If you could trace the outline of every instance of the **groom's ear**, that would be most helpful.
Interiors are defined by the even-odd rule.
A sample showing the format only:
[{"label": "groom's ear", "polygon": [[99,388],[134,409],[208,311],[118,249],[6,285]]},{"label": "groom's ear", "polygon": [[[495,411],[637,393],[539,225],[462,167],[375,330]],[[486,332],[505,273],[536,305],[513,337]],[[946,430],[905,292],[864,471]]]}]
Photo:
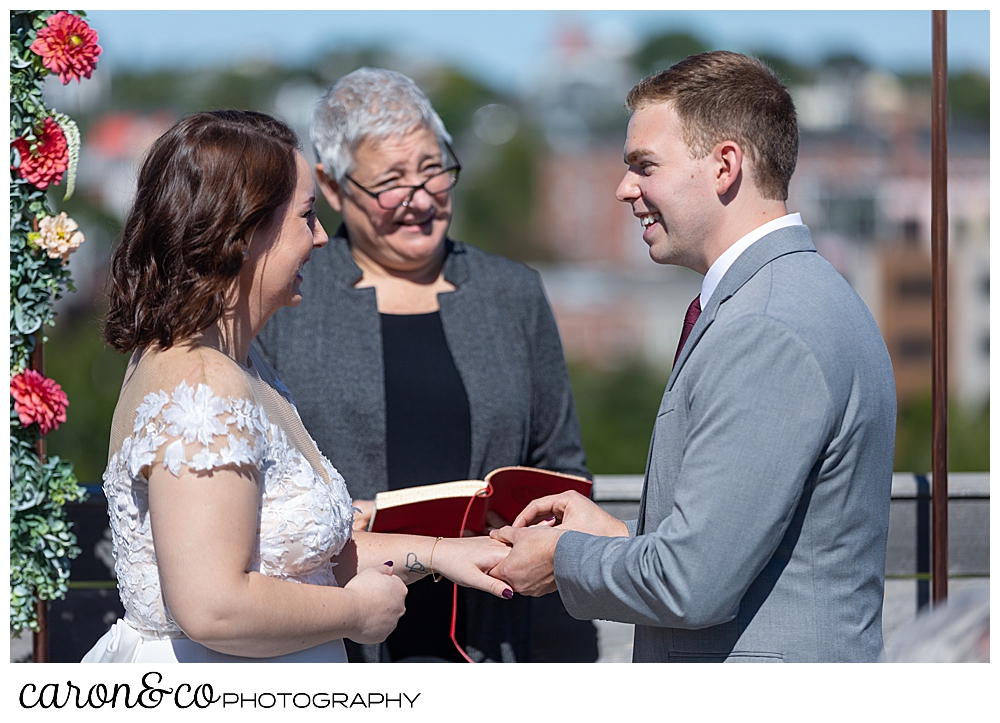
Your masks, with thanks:
[{"label": "groom's ear", "polygon": [[325,171],[323,165],[318,163],[315,167],[317,182],[323,195],[335,212],[342,213],[343,205],[339,195],[340,191],[340,185],[329,175]]}]

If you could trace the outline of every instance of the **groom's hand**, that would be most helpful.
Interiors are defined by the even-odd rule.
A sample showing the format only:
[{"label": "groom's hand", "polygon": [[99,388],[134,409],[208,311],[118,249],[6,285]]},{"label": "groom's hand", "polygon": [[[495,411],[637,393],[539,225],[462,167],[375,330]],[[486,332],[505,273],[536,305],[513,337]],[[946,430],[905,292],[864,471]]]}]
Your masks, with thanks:
[{"label": "groom's hand", "polygon": [[537,524],[547,524],[556,525],[563,530],[572,530],[598,536],[628,536],[628,529],[624,523],[602,509],[590,499],[574,491],[568,491],[560,494],[539,498],[528,504],[512,523],[514,528],[522,528]]},{"label": "groom's hand", "polygon": [[490,575],[506,581],[514,591],[527,596],[537,597],[553,592],[557,589],[554,574],[554,555],[557,542],[564,530],[545,527],[535,527],[528,529],[521,529],[508,526],[491,532],[491,537],[512,546],[508,556],[490,571]]}]

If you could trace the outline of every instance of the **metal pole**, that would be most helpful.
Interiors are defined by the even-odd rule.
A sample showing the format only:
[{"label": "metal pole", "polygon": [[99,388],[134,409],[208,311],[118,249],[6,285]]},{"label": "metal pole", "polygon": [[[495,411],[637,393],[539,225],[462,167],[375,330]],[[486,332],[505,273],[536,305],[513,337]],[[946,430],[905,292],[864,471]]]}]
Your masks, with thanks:
[{"label": "metal pole", "polygon": [[[49,604],[47,600],[38,599],[35,606],[39,629],[38,632],[33,633],[32,647],[33,647],[32,661],[36,663],[49,663],[49,641],[48,608]],[[44,375],[44,348],[42,331],[37,331],[34,338],[34,348],[29,361],[31,368]],[[36,452],[44,465],[46,457],[45,437],[41,436],[36,445]]]},{"label": "metal pole", "polygon": [[931,227],[932,261],[932,473],[933,604],[937,605],[946,599],[948,585],[948,529],[947,426],[948,403],[947,344],[948,213],[947,194],[947,11],[935,10],[932,14],[932,139],[931,160],[932,204]]}]

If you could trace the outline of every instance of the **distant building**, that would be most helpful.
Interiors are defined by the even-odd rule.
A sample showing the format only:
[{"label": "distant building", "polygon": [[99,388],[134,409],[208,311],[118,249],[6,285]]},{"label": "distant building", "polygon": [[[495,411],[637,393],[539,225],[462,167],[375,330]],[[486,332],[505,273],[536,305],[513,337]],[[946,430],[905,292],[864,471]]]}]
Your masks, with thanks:
[{"label": "distant building", "polygon": [[[685,268],[658,265],[647,258],[647,269],[616,267],[610,264],[597,266],[574,264],[537,266],[559,327],[567,359],[606,368],[620,367],[637,360],[653,366],[670,369],[687,307],[700,290],[702,276]],[[637,234],[636,243],[645,246]]]},{"label": "distant building", "polygon": [[564,262],[618,269],[646,269],[651,263],[646,244],[642,241],[640,224],[628,204],[617,201],[615,191],[624,173],[621,147],[606,146],[581,152],[552,152],[538,167],[537,187],[541,196],[537,221],[539,236],[554,255]]},{"label": "distant building", "polygon": [[932,295],[931,257],[923,248],[910,243],[880,248],[871,261],[878,267],[881,294],[878,322],[892,361],[898,398],[903,403],[928,392],[932,369],[932,344],[931,321]]},{"label": "distant building", "polygon": [[[862,126],[802,134],[799,163],[790,190],[789,207],[800,211],[812,230],[819,251],[834,264],[868,304],[883,333],[893,361],[899,398],[902,403],[931,393],[931,221],[930,142],[928,129],[916,129],[905,118],[886,132]],[[989,132],[955,124],[949,135],[949,387],[965,405],[980,405],[989,399]]]},{"label": "distant building", "polygon": [[634,48],[633,39],[625,35],[612,32],[593,37],[584,27],[569,23],[559,27],[552,47],[540,61],[528,102],[549,146],[557,151],[576,152],[595,146],[604,146],[609,132],[619,137],[628,120],[622,104],[628,91],[639,79],[629,60],[630,54]]}]

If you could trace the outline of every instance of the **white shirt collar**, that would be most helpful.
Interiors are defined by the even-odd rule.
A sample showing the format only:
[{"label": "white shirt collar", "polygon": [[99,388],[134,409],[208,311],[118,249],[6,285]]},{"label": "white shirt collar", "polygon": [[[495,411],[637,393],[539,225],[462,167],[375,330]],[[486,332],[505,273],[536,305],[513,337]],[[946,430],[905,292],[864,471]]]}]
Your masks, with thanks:
[{"label": "white shirt collar", "polygon": [[755,242],[770,233],[781,228],[802,224],[800,213],[792,213],[773,220],[755,229],[742,237],[726,250],[710,267],[703,280],[700,297],[700,307],[705,309],[712,295],[726,272],[739,256]]}]

